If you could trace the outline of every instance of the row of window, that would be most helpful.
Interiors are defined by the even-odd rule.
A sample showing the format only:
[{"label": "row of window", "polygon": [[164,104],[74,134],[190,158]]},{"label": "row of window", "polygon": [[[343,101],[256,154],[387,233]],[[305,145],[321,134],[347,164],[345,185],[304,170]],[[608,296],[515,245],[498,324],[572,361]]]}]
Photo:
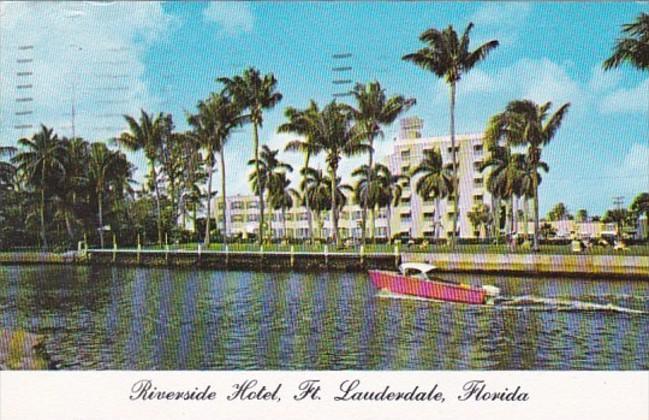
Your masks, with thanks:
[{"label": "row of window", "polygon": [[[246,215],[242,214],[234,214],[230,216],[233,222],[254,221],[259,221],[259,214],[250,214]],[[354,211],[344,211],[340,213],[339,218],[341,220],[349,220],[351,215],[352,220],[362,220],[362,210],[356,210]],[[304,221],[308,220],[308,212],[301,212],[299,213],[285,213],[286,221]],[[384,209],[380,209],[376,216],[380,219],[384,219],[387,218],[387,211]],[[273,221],[284,221],[282,213],[273,213],[272,218]],[[327,211],[323,216],[324,220],[329,220],[329,215]]]},{"label": "row of window", "polygon": [[[483,144],[474,144],[473,147],[474,155],[477,157],[481,157],[483,153]],[[406,161],[410,160],[411,156],[411,151],[408,149],[400,151],[400,156],[402,161]],[[450,145],[446,149],[447,153],[450,154],[452,153],[453,149]],[[455,147],[455,152],[458,153],[460,152],[460,144]],[[424,151],[425,152],[429,150],[434,150],[431,148],[425,148]]]}]

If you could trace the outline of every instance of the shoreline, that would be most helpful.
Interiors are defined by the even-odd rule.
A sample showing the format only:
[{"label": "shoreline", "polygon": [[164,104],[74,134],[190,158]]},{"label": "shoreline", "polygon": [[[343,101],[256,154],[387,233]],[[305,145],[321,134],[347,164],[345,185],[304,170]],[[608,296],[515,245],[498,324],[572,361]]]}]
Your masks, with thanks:
[{"label": "shoreline", "polygon": [[187,250],[127,250],[95,249],[84,252],[51,253],[29,252],[0,253],[0,265],[39,265],[46,264],[159,267],[214,269],[264,271],[296,271],[300,272],[335,271],[361,272],[370,269],[394,270],[401,262],[427,262],[436,265],[440,272],[509,275],[522,275],[538,277],[556,276],[598,278],[609,276],[621,279],[649,280],[649,256],[607,255],[511,254],[425,253],[402,252],[398,253],[361,253],[330,252],[326,253],[306,252],[191,251]]}]

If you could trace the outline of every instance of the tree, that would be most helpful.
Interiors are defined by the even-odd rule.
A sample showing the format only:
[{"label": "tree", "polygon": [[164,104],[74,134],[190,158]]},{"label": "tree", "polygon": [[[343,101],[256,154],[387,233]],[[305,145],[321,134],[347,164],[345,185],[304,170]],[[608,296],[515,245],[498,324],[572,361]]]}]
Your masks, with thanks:
[{"label": "tree", "polygon": [[211,94],[207,101],[199,101],[197,114],[189,116],[188,121],[193,128],[195,141],[201,145],[206,154],[205,162],[207,163],[207,215],[204,241],[205,247],[210,245],[210,226],[212,191],[212,180],[217,152],[220,156],[221,176],[221,203],[223,207],[223,228],[222,237],[225,242],[227,235],[227,217],[225,217],[226,195],[226,179],[224,149],[227,142],[234,129],[240,126],[249,120],[249,116],[242,114],[243,105],[223,92],[219,94]]},{"label": "tree", "polygon": [[644,192],[637,195],[634,199],[630,206],[630,210],[634,215],[637,220],[643,213],[647,221],[649,221],[649,192]]},{"label": "tree", "polygon": [[605,223],[615,223],[618,239],[622,239],[622,235],[625,222],[626,222],[630,215],[627,209],[622,208],[608,209],[601,220]]},{"label": "tree", "polygon": [[453,176],[452,177],[452,188],[456,193],[453,198],[453,203],[456,210],[453,214],[451,243],[454,247],[457,226],[459,186],[456,152],[455,123],[456,86],[462,77],[487,57],[489,53],[499,45],[497,40],[488,41],[472,51],[469,49],[470,39],[470,33],[474,25],[470,22],[460,38],[451,26],[442,31],[432,28],[425,31],[418,38],[428,45],[413,53],[405,55],[402,59],[411,62],[425,70],[433,72],[437,77],[445,79],[450,88],[450,135],[451,139]]},{"label": "tree", "polygon": [[[353,171],[351,175],[358,178],[354,191],[355,201],[365,208],[369,207],[372,214],[374,214],[375,208],[380,204],[385,193],[385,187],[384,183],[390,181],[385,177],[381,177],[378,173],[382,166],[376,165],[370,168],[368,165],[364,164]],[[371,231],[370,238],[374,241],[374,232],[375,228],[374,219],[374,215],[371,216],[372,222],[370,225]],[[362,222],[363,232],[365,229],[365,223]],[[364,241],[365,232],[362,235]]]},{"label": "tree", "polygon": [[[290,141],[285,147],[285,151],[294,151],[303,153],[305,158],[303,167],[301,171],[303,185],[306,178],[306,169],[309,168],[310,158],[318,155],[321,151],[320,147],[314,139],[313,122],[319,113],[319,108],[316,102],[311,100],[309,106],[302,111],[292,107],[287,107],[284,114],[288,121],[278,127],[277,131],[281,133],[294,133],[304,138]],[[311,239],[315,238],[313,227],[311,210],[309,200],[304,200],[304,204],[306,208],[308,220],[308,227]],[[304,195],[304,190],[300,187]]]},{"label": "tree", "polygon": [[369,145],[353,135],[351,129],[352,117],[346,106],[333,101],[325,107],[313,121],[313,132],[315,140],[326,155],[326,161],[328,166],[331,185],[332,217],[333,235],[336,245],[340,246],[340,241],[338,229],[338,216],[339,210],[337,198],[338,184],[339,179],[337,173],[341,159],[345,156],[352,156],[369,151]]},{"label": "tree", "polygon": [[488,205],[484,204],[475,204],[472,208],[467,214],[467,218],[468,217],[475,230],[479,232],[478,236],[480,237],[482,235],[481,228],[489,226],[493,221],[493,216],[491,210]]},{"label": "tree", "polygon": [[[274,108],[282,99],[282,94],[276,90],[277,81],[272,73],[261,76],[260,72],[254,68],[249,68],[244,71],[242,75],[231,78],[220,78],[216,80],[223,83],[225,87],[225,91],[232,95],[235,101],[244,109],[249,110],[249,119],[253,126],[254,160],[257,166],[259,160],[259,144],[258,129],[262,127],[263,121],[263,111]],[[259,244],[263,244],[264,206],[264,201],[262,192],[260,188],[258,196],[260,205],[259,234]],[[254,171],[259,172],[258,166]]]},{"label": "tree", "polygon": [[[352,129],[355,135],[367,142],[368,146],[368,163],[365,167],[367,171],[366,179],[371,183],[375,168],[373,159],[375,139],[384,137],[383,127],[391,124],[402,114],[415,104],[417,100],[399,95],[388,98],[378,80],[365,84],[358,83],[351,92],[356,101],[356,107],[349,107],[355,123]],[[375,227],[375,214],[368,197],[362,195],[359,202],[362,206],[362,242],[365,243],[366,237],[367,214],[368,206],[371,210],[371,236],[373,240]]]},{"label": "tree", "polygon": [[64,175],[65,171],[64,160],[65,162],[65,147],[51,128],[41,125],[41,130],[37,133],[33,135],[31,139],[26,138],[22,138],[18,141],[19,145],[26,149],[17,154],[14,159],[18,166],[18,169],[26,179],[28,183],[38,189],[40,193],[40,203],[39,207],[41,244],[45,250],[48,246],[45,223],[46,200],[49,184],[53,178]]},{"label": "tree", "polygon": [[299,200],[300,197],[298,192],[294,189],[290,187],[290,181],[287,177],[285,172],[279,172],[275,180],[271,185],[269,196],[269,204],[272,209],[281,211],[283,227],[283,232],[284,240],[288,239],[286,223],[286,210],[292,208],[295,202]]},{"label": "tree", "polygon": [[129,131],[124,132],[118,137],[117,141],[131,151],[136,151],[143,150],[149,165],[149,177],[154,189],[156,206],[156,216],[158,243],[159,245],[163,244],[162,226],[161,203],[158,173],[156,166],[159,162],[162,145],[170,135],[172,124],[170,115],[165,115],[161,113],[154,117],[141,110],[139,122],[129,115],[123,115],[129,127]]},{"label": "tree", "polygon": [[563,202],[559,202],[551,209],[546,218],[551,221],[556,221],[565,220],[569,218],[569,212],[567,208]]},{"label": "tree", "polygon": [[649,14],[645,13],[641,13],[633,23],[622,25],[623,38],[617,39],[612,56],[603,62],[603,67],[606,71],[618,67],[624,63],[628,63],[642,71],[649,71]]},{"label": "tree", "polygon": [[587,210],[582,208],[577,211],[575,215],[575,220],[578,222],[583,223],[588,221],[588,212]]},{"label": "tree", "polygon": [[119,176],[117,173],[120,168],[128,170],[128,162],[123,154],[109,150],[107,146],[103,143],[93,143],[90,148],[88,164],[88,178],[89,182],[97,196],[97,218],[100,241],[100,247],[104,248],[104,232],[105,228],[104,219],[104,195],[108,190],[110,179]]},{"label": "tree", "polygon": [[392,174],[387,166],[380,164],[375,164],[375,172],[380,190],[377,206],[380,208],[386,208],[387,226],[387,236],[389,242],[392,238],[391,224],[392,207],[398,205],[402,195],[406,184],[410,183],[410,179],[407,175],[399,174]]},{"label": "tree", "polygon": [[503,140],[507,145],[514,146],[522,145],[527,146],[526,162],[532,175],[532,186],[534,205],[534,239],[533,250],[538,251],[539,221],[539,211],[538,188],[540,183],[538,173],[539,169],[547,169],[547,165],[542,162],[541,157],[543,147],[548,145],[556,134],[570,106],[569,102],[562,105],[554,114],[550,115],[551,102],[539,105],[529,100],[516,100],[509,103],[504,112],[491,117],[485,136],[488,144],[498,144]]},{"label": "tree", "polygon": [[[263,145],[258,159],[251,159],[247,165],[254,165],[254,169],[249,178],[254,191],[258,196],[263,197],[266,193],[270,197],[272,193],[283,187],[286,172],[291,172],[292,168],[290,165],[280,161],[277,157],[279,150],[271,150],[267,145]],[[263,210],[260,205],[260,217],[261,219]],[[260,229],[264,229],[266,225],[262,225]],[[262,235],[262,230],[258,235]]]},{"label": "tree", "polygon": [[302,199],[305,205],[314,213],[316,224],[318,228],[318,236],[314,232],[313,237],[319,237],[322,241],[322,221],[322,212],[326,211],[331,209],[331,192],[330,194],[331,183],[330,179],[325,175],[321,169],[315,169],[310,167],[306,167],[302,169],[303,179],[300,188],[303,192]]},{"label": "tree", "polygon": [[454,191],[453,176],[443,163],[441,152],[437,149],[433,149],[425,152],[425,156],[421,161],[418,166],[413,169],[410,175],[413,179],[418,176],[415,186],[416,191],[423,201],[435,200],[435,214],[434,227],[435,237],[439,239],[439,228],[443,226],[441,221],[440,204],[440,200],[456,194],[453,194]]}]

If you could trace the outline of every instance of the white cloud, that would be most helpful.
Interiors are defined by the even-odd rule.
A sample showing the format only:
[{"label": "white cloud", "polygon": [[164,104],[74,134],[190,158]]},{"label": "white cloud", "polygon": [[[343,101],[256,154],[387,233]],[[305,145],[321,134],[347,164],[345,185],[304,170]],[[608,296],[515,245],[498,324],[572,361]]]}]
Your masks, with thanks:
[{"label": "white cloud", "polygon": [[602,113],[618,113],[649,112],[649,78],[636,86],[629,89],[620,88],[606,95],[601,101],[599,109]]},{"label": "white cloud", "polygon": [[[514,44],[518,37],[520,29],[523,25],[530,13],[531,7],[530,3],[514,2],[486,2],[481,5],[475,13],[471,16],[470,20],[476,25],[476,29],[482,31],[483,28],[490,33],[490,39],[495,39],[499,40],[500,44],[505,46]],[[481,42],[476,43],[478,46]]]},{"label": "white cloud", "polygon": [[215,22],[220,26],[223,33],[231,36],[252,31],[255,19],[250,7],[248,3],[236,1],[237,2],[210,2],[203,12],[203,15],[206,20]]},{"label": "white cloud", "polygon": [[[114,126],[122,127],[124,123],[121,114],[138,112],[139,108],[155,108],[158,100],[150,93],[145,75],[144,55],[147,48],[169,30],[175,22],[164,12],[160,3],[148,2],[135,3],[115,2],[99,5],[93,2],[62,3],[46,2],[2,3],[2,25],[3,53],[0,59],[0,66],[7,76],[0,80],[3,138],[13,140],[17,135],[26,134],[14,129],[14,125],[31,124],[35,127],[42,122],[64,135],[70,135],[70,113],[73,96],[76,103],[76,133],[91,140],[104,139],[115,134]],[[33,98],[32,102],[17,102],[16,98]],[[15,115],[22,111],[33,111],[31,115]],[[17,87],[31,84],[31,88]],[[32,75],[18,75],[28,72]]]},{"label": "white cloud", "polygon": [[612,161],[607,172],[607,176],[619,179],[619,182],[611,182],[612,185],[616,185],[619,189],[619,193],[630,197],[642,191],[647,191],[649,188],[649,144],[633,143],[624,157],[621,162],[617,161]]}]

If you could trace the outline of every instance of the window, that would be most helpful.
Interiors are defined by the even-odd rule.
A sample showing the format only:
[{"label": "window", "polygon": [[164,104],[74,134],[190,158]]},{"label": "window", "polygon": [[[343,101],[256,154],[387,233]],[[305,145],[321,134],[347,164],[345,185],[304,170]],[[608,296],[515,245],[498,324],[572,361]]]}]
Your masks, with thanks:
[{"label": "window", "polygon": [[247,208],[250,209],[257,209],[259,207],[257,202],[256,201],[252,201],[247,203]]},{"label": "window", "polygon": [[249,222],[254,222],[259,220],[258,215],[256,214],[249,214],[246,219],[248,223]]},{"label": "window", "polygon": [[[453,148],[449,146],[447,149],[447,151],[450,155],[451,152],[452,154]],[[460,146],[458,145],[459,146],[455,146],[455,151],[457,154],[460,150]]]},{"label": "window", "polygon": [[235,201],[231,203],[231,209],[236,210],[245,208],[243,206],[244,203],[240,201]]},{"label": "window", "polygon": [[404,213],[400,215],[401,222],[410,222],[411,220],[411,213]]},{"label": "window", "polygon": [[400,154],[402,161],[406,161],[410,159],[410,150],[402,150]]},{"label": "window", "polygon": [[385,209],[380,209],[378,213],[378,217],[379,219],[383,219],[387,218],[387,210]]},{"label": "window", "polygon": [[481,160],[477,160],[479,161],[475,161],[473,165],[474,166],[474,170],[479,171],[481,171],[481,168],[483,164],[483,161]]},{"label": "window", "polygon": [[299,212],[301,213],[297,213],[297,220],[300,221],[308,220],[308,213],[306,212]]},{"label": "window", "polygon": [[483,185],[483,178],[481,177],[479,178],[474,178],[474,186],[477,187],[482,187]]},{"label": "window", "polygon": [[285,217],[286,217],[286,221],[292,221],[293,219],[293,214],[289,213],[287,213]]},{"label": "window", "polygon": [[481,153],[483,150],[483,145],[481,144],[477,144],[473,146],[473,148],[474,152],[478,153],[479,152]]},{"label": "window", "polygon": [[408,206],[406,205],[410,205],[410,197],[405,197],[407,198],[402,198],[401,201],[401,205]]},{"label": "window", "polygon": [[243,215],[239,215],[241,214],[237,215],[233,215],[231,218],[231,222],[235,223],[239,222],[243,222]]},{"label": "window", "polygon": [[350,216],[350,213],[347,211],[343,211],[340,215],[340,219],[343,220],[348,220]]},{"label": "window", "polygon": [[434,212],[424,212],[423,216],[425,220],[432,220],[432,219],[434,216]]},{"label": "window", "polygon": [[410,165],[405,165],[401,167],[401,173],[404,174],[408,174],[410,171]]},{"label": "window", "polygon": [[223,202],[219,202],[218,205],[218,209],[223,209]]},{"label": "window", "polygon": [[484,198],[482,194],[477,194],[479,195],[474,195],[474,202],[480,204],[478,203],[482,203]]},{"label": "window", "polygon": [[354,211],[352,216],[353,220],[358,220],[362,219],[362,211]]},{"label": "window", "polygon": [[387,235],[387,228],[385,227],[379,227],[375,229],[375,234],[380,237],[386,237]]}]

